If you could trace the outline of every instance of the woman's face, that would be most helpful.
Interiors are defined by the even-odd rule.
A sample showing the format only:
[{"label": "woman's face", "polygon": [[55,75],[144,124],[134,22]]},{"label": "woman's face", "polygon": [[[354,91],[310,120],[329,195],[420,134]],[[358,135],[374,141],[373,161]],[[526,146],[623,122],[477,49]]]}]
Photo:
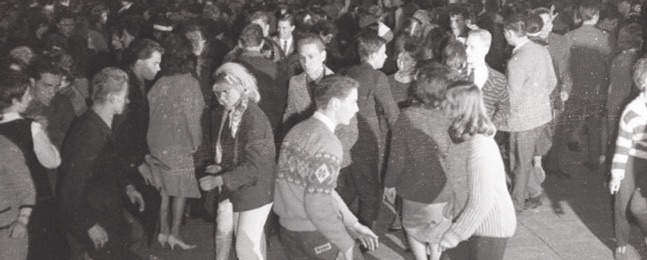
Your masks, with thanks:
[{"label": "woman's face", "polygon": [[397,60],[397,64],[399,71],[405,72],[409,72],[412,71],[415,65],[415,61],[410,53],[406,51],[404,51],[399,54],[398,55]]},{"label": "woman's face", "polygon": [[224,91],[221,85],[219,89],[214,88],[214,92],[216,96],[219,103],[223,106],[228,109],[231,109],[235,107],[239,102],[242,96],[237,87],[228,84],[225,90]]}]

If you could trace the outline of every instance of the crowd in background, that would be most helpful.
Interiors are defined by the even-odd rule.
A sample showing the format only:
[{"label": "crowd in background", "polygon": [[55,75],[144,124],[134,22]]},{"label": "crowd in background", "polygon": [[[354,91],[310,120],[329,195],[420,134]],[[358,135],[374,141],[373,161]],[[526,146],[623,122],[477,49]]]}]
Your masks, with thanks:
[{"label": "crowd in background", "polygon": [[396,213],[388,230],[405,232],[409,249],[416,259],[503,259],[508,239],[514,235],[518,218],[543,205],[545,175],[570,176],[562,169],[565,147],[587,154],[583,163],[592,174],[605,174],[614,202],[615,258],[624,259],[632,222],[647,233],[647,179],[639,174],[647,169],[647,61],[644,43],[647,13],[640,0],[292,0],[261,1],[219,0],[4,0],[0,4],[0,259],[161,259],[151,252],[149,240],[171,249],[191,250],[196,247],[181,236],[184,222],[201,218],[214,223],[215,259],[267,259],[266,238],[278,235],[288,259],[363,259],[362,254],[379,247],[376,222],[386,203]]}]

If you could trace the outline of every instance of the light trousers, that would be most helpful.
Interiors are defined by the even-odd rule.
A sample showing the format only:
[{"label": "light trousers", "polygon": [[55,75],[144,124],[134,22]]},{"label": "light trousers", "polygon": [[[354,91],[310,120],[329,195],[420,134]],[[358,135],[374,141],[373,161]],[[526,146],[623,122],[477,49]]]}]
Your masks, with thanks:
[{"label": "light trousers", "polygon": [[238,259],[245,260],[261,260],[266,259],[266,249],[264,229],[265,224],[272,207],[272,203],[251,210],[240,212],[233,212],[233,204],[228,200],[224,200],[218,204],[216,223],[215,241],[216,247],[216,260],[228,260],[232,243],[235,236],[235,248]]}]

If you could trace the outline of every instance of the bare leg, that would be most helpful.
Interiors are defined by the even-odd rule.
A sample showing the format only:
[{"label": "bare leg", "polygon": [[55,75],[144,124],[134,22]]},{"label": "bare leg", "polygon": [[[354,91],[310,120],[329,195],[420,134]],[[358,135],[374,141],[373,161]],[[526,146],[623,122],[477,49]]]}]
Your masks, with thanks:
[{"label": "bare leg", "polygon": [[164,235],[168,235],[170,231],[168,217],[170,203],[170,198],[166,195],[164,191],[160,191],[161,198],[160,211],[159,215],[160,219],[160,227],[159,234]]},{"label": "bare leg", "polygon": [[407,236],[407,238],[413,254],[416,260],[428,260],[428,257],[425,243],[423,243],[410,236]]},{"label": "bare leg", "polygon": [[179,234],[184,214],[184,212],[186,204],[186,198],[178,197],[174,197],[173,210],[173,216],[171,229],[171,233],[174,237],[179,238]]}]

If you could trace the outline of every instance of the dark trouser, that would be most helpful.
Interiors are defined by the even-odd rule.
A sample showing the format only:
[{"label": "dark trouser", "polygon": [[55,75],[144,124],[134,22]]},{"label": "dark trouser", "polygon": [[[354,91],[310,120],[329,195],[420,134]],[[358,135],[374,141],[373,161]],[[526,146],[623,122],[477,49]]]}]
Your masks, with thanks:
[{"label": "dark trouser", "polygon": [[357,199],[359,199],[357,215],[361,223],[371,228],[373,228],[378,217],[379,211],[381,204],[383,193],[383,189],[378,179],[377,170],[377,162],[373,163],[355,163],[354,163],[340,171],[338,182],[337,191],[344,201],[349,206]]},{"label": "dark trouser", "polygon": [[456,247],[444,251],[441,257],[441,260],[469,260],[470,247],[470,243],[468,241],[464,241],[459,243]]},{"label": "dark trouser", "polygon": [[[596,163],[599,155],[601,154],[601,143],[604,108],[604,100],[589,100],[573,98],[567,101],[565,110],[563,116],[563,122],[567,123],[571,132],[569,136],[570,141],[578,141],[581,143],[585,143],[588,148],[587,155],[587,161],[591,163]],[[588,139],[582,140],[586,129]]]},{"label": "dark trouser", "polygon": [[[336,259],[337,254],[339,253],[339,249],[333,243],[328,240],[318,231],[300,231],[302,232],[291,231],[281,226],[280,231],[280,238],[284,248],[286,256],[291,260],[310,260],[314,259],[321,260],[331,260]],[[355,246],[353,254],[354,259],[363,260],[364,258]]]},{"label": "dark trouser", "polygon": [[626,167],[625,177],[622,181],[619,189],[615,195],[614,202],[614,228],[617,246],[626,246],[629,240],[631,227],[629,221],[630,214],[641,229],[647,236],[647,201],[641,190],[645,190],[645,185],[638,184],[646,182],[635,175],[644,173],[647,169],[647,160],[633,157],[629,157]]},{"label": "dark trouser", "polygon": [[69,256],[69,247],[65,239],[65,234],[62,226],[57,214],[56,201],[54,197],[38,199],[36,205],[33,209],[28,227],[29,237],[29,246],[27,259],[33,260],[50,259],[67,259]]},{"label": "dark trouser", "polygon": [[72,251],[72,260],[81,260],[86,253],[94,260],[101,259],[148,259],[151,254],[147,242],[147,238],[143,226],[128,212],[124,210],[124,217],[129,226],[129,232],[122,234],[110,230],[106,230],[109,238],[108,242],[101,249],[95,249],[93,243],[88,236],[87,231],[82,234],[67,235]]},{"label": "dark trouser", "polygon": [[533,158],[536,156],[542,156],[546,154],[550,148],[552,143],[550,139],[547,126],[545,125],[530,130],[510,133],[510,168],[513,174],[512,198],[514,205],[517,210],[523,210],[526,199],[530,197],[535,197],[541,195],[543,191],[541,185],[546,176],[540,172],[536,171],[533,165]]},{"label": "dark trouser", "polygon": [[504,257],[504,255],[508,238],[501,238],[487,237],[473,236],[468,240],[470,247],[470,253],[469,260],[502,260]]}]

